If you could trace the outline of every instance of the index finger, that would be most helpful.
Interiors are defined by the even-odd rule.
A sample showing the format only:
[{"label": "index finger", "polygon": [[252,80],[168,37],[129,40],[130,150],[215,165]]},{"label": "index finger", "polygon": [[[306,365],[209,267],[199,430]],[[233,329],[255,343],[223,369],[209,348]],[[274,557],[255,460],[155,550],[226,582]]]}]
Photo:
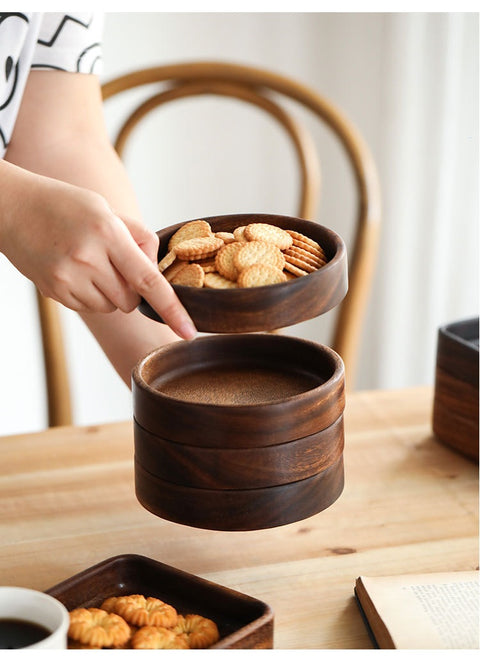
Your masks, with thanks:
[{"label": "index finger", "polygon": [[184,339],[190,340],[196,336],[197,331],[189,315],[177,297],[172,287],[146,255],[137,245],[131,236],[132,235],[120,233],[116,242],[110,247],[109,256],[113,265],[135,291],[146,300],[171,329]]}]

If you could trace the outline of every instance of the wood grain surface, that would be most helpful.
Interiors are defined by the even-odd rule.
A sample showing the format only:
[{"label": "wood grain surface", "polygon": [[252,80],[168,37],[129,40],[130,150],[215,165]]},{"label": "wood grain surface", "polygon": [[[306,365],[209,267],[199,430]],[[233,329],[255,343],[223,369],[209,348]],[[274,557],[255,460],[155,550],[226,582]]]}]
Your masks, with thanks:
[{"label": "wood grain surface", "polygon": [[343,415],[333,424],[316,434],[280,444],[257,448],[204,448],[175,443],[158,437],[143,429],[134,421],[135,460],[148,469],[151,474],[180,485],[211,489],[251,489],[274,486],[305,479],[313,476],[326,469],[340,457],[344,447],[344,432]]},{"label": "wood grain surface", "polygon": [[196,529],[161,520],[143,509],[134,496],[133,425],[129,422],[82,428],[56,428],[45,432],[0,438],[0,584],[25,586],[44,590],[104,559],[123,553],[139,553],[268,602],[275,614],[274,644],[275,648],[371,648],[371,643],[352,594],[355,578],[361,574],[376,575],[474,569],[478,562],[478,472],[475,464],[436,440],[431,431],[433,389],[423,387],[408,390],[354,393],[348,396],[345,413],[345,488],[340,498],[328,509],[304,521],[268,530],[245,532],[218,532]]}]

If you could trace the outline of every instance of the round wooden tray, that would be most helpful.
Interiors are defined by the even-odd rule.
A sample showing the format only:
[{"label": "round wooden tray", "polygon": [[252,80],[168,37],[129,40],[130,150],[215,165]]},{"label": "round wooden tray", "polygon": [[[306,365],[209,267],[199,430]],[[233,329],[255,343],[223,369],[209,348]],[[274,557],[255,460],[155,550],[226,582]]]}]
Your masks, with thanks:
[{"label": "round wooden tray", "polygon": [[[308,275],[284,283],[260,287],[223,290],[174,285],[174,290],[193,320],[198,330],[202,332],[227,333],[266,331],[290,326],[322,314],[338,305],[346,294],[348,286],[346,247],[342,239],[333,231],[314,222],[288,216],[268,214],[232,214],[232,215],[209,217],[202,219],[209,222],[213,231],[231,231],[236,227],[252,223],[269,223],[285,229],[295,230],[317,241],[323,248],[329,261],[325,266]],[[160,241],[158,261],[166,254],[168,242],[173,233],[185,223],[180,223],[156,232]],[[157,321],[163,321],[146,301],[142,300],[138,309],[146,316]]]},{"label": "round wooden tray", "polygon": [[135,460],[135,485],[137,499],[147,510],[164,519],[199,528],[228,531],[241,531],[272,528],[308,518],[332,505],[342,492],[344,483],[343,454],[329,468],[309,478],[288,484],[266,488],[237,490],[205,489],[192,488],[174,484],[161,479],[148,472],[139,462]]},{"label": "round wooden tray", "polygon": [[344,432],[343,415],[329,427],[310,436],[277,445],[255,448],[201,448],[172,442],[151,434],[134,422],[135,459],[152,474],[162,479],[180,485],[211,489],[252,489],[279,485],[297,481],[310,477],[324,470],[337,461],[343,451],[344,443]]},{"label": "round wooden tray", "polygon": [[233,334],[201,337],[192,342],[179,342],[154,350],[138,363],[133,372],[132,379],[134,417],[139,426],[156,436],[185,445],[215,448],[255,448],[278,444],[316,434],[334,423],[343,413],[345,404],[343,363],[338,354],[328,347],[310,341],[277,334]]}]

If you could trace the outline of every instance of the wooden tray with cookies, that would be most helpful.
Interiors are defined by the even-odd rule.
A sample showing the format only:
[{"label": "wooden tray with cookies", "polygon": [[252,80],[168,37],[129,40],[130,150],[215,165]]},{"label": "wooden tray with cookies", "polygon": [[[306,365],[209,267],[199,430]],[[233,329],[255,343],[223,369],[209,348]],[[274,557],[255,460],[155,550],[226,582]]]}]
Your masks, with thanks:
[{"label": "wooden tray with cookies", "polygon": [[62,602],[70,612],[69,649],[200,649],[204,648],[235,649],[273,648],[273,612],[268,605],[252,597],[149,558],[134,554],[126,554],[109,558],[50,588],[47,592]]},{"label": "wooden tray with cookies", "polygon": [[[199,331],[221,333],[267,331],[289,326],[322,314],[338,305],[345,296],[348,284],[346,248],[342,239],[333,231],[314,222],[288,216],[268,214],[232,214],[192,220],[157,231],[160,242],[158,258],[160,272],[169,280]],[[139,308],[142,313],[157,321],[163,321],[146,301],[142,299]]]}]

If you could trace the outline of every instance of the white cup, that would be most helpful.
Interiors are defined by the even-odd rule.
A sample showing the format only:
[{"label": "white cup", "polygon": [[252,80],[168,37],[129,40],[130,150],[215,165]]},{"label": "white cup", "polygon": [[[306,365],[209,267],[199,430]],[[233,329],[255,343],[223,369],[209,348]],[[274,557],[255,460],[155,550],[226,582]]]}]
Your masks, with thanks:
[{"label": "white cup", "polygon": [[53,597],[42,592],[26,588],[5,586],[0,588],[0,620],[10,619],[27,621],[44,627],[51,633],[41,640],[33,644],[24,647],[30,649],[66,649],[69,624],[69,613],[63,604]]}]

